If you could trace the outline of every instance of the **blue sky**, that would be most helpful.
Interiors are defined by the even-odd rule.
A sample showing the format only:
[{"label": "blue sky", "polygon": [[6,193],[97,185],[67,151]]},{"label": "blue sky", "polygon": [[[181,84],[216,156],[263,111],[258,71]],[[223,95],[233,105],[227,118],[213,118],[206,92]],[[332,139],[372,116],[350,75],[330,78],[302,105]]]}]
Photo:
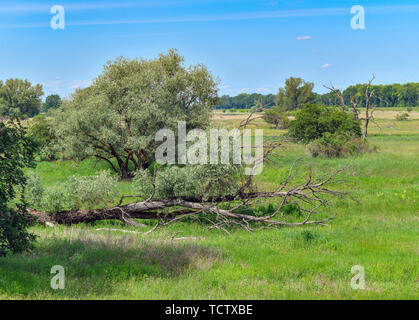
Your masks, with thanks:
[{"label": "blue sky", "polygon": [[[279,0],[158,0],[56,1],[23,1],[1,0],[0,5],[0,80],[11,78],[24,78],[43,85],[46,94],[56,93],[67,97],[75,88],[87,86],[101,71],[106,62],[120,56],[151,58],[172,48],[177,48],[187,64],[204,63],[220,82],[220,94],[235,95],[242,92],[276,93],[289,76],[298,76],[315,83],[315,91],[324,92],[323,84],[331,84],[343,88],[349,85],[367,81],[372,73],[376,73],[376,83],[384,84],[389,83],[419,82],[419,4],[417,0],[382,1],[310,0],[289,1]],[[65,7],[66,25],[65,30],[53,30],[50,26],[51,15],[50,8],[57,4]],[[349,11],[353,5],[363,5],[366,11],[366,30],[353,30],[350,23],[353,16]]]}]

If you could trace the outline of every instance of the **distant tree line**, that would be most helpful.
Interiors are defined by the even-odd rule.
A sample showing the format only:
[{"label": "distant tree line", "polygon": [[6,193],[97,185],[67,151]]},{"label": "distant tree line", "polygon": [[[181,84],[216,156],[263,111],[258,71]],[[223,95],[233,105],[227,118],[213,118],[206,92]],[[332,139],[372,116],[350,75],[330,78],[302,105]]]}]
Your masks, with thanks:
[{"label": "distant tree line", "polygon": [[[375,96],[371,102],[374,106],[383,107],[415,107],[419,105],[419,83],[408,83],[406,84],[378,85],[371,86],[371,90],[374,90],[376,98]],[[342,93],[346,105],[353,103],[353,99],[355,98],[359,104],[359,107],[365,107],[366,103],[366,97],[364,93],[365,92],[366,84],[359,84],[347,87]],[[340,105],[339,98],[332,92],[321,95],[315,93],[315,102],[329,106],[336,105]]]},{"label": "distant tree line", "polygon": [[[249,109],[261,102],[263,106],[268,107],[280,104],[283,110],[291,110],[300,109],[304,104],[310,102],[330,106],[338,106],[342,104],[339,98],[334,92],[329,92],[325,94],[320,94],[312,92],[313,84],[305,81],[300,78],[288,78],[284,88],[280,88],[277,95],[270,94],[266,95],[258,94],[243,94],[233,97],[225,95],[221,97],[219,104],[216,105],[215,109]],[[371,90],[374,90],[376,97],[372,98],[371,104],[380,107],[415,107],[419,105],[419,83],[409,83],[405,84],[379,85],[371,86]],[[358,107],[364,108],[366,104],[365,90],[366,84],[359,84],[347,87],[342,93],[346,105],[350,105],[354,103],[353,99],[357,99]]]},{"label": "distant tree line", "polygon": [[255,93],[253,94],[249,94],[243,93],[235,97],[231,97],[227,95],[223,95],[220,99],[220,102],[214,107],[217,109],[250,109],[260,103],[264,106],[269,107],[274,106],[276,102],[277,96],[273,94],[264,95]]}]

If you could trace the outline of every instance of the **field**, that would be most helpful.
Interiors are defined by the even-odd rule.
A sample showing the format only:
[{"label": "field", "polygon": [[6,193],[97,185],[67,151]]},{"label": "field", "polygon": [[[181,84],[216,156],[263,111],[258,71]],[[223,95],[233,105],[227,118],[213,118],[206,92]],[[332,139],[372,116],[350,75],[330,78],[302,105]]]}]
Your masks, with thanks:
[{"label": "field", "polygon": [[[345,165],[353,167],[356,173],[348,187],[353,199],[335,201],[329,211],[339,214],[329,225],[259,231],[252,233],[239,229],[233,229],[230,236],[220,231],[208,230],[204,226],[191,222],[179,223],[146,236],[140,235],[154,226],[152,221],[146,221],[148,228],[127,227],[116,222],[104,222],[88,225],[46,227],[36,226],[31,230],[39,236],[34,252],[0,259],[0,299],[419,299],[419,293],[419,135],[419,113],[413,111],[409,121],[394,121],[396,111],[380,111],[375,115],[378,125],[372,124],[369,139],[370,144],[377,147],[377,151],[354,158],[342,159],[311,158],[304,146],[288,143],[273,161],[265,164],[263,175],[258,178],[260,183],[267,186],[279,181],[295,159],[301,158],[301,169],[312,166],[323,173]],[[107,168],[105,164],[89,160],[81,163],[65,162],[39,163],[37,170],[45,186],[65,181],[70,175],[91,175]],[[66,290],[51,290],[51,267],[55,265],[63,265],[66,271]],[[366,290],[353,290],[350,284],[352,276],[351,269],[355,264],[365,267]],[[230,128],[238,124],[245,114],[232,115],[217,113],[214,120],[215,125]],[[263,128],[266,136],[277,136],[285,131],[275,130],[260,119],[255,122],[254,127]],[[120,182],[120,191],[126,195],[132,192],[130,182]],[[136,231],[140,233],[96,230],[102,228]],[[196,237],[192,240],[172,240],[181,237]]]}]

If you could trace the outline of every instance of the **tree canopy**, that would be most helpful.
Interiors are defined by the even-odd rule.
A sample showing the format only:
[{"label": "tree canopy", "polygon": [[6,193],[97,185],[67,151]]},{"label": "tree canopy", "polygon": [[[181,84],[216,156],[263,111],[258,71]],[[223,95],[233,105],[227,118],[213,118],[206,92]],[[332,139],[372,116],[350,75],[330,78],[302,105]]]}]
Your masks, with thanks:
[{"label": "tree canopy", "polygon": [[176,51],[172,50],[165,54],[160,54],[158,58],[152,60],[119,58],[115,61],[106,64],[103,71],[88,88],[77,91],[68,102],[64,103],[57,113],[55,119],[54,129],[65,150],[74,158],[81,159],[92,156],[105,161],[123,178],[132,177],[132,172],[149,167],[154,160],[154,151],[156,147],[155,136],[156,132],[165,128],[177,132],[178,121],[186,121],[188,130],[195,128],[205,129],[210,125],[212,109],[218,100],[216,82],[205,66],[201,65],[185,67],[183,58]]},{"label": "tree canopy", "polygon": [[54,95],[49,95],[46,99],[42,107],[42,111],[45,112],[52,109],[57,109],[61,106],[62,102],[60,96],[56,94],[52,94]]},{"label": "tree canopy", "polygon": [[0,117],[18,117],[25,118],[34,116],[40,112],[41,104],[41,98],[44,93],[41,84],[32,85],[28,80],[14,79],[9,79],[4,83],[0,80]]},{"label": "tree canopy", "polygon": [[284,88],[280,88],[277,97],[276,104],[287,110],[294,110],[302,108],[307,103],[312,101],[313,97],[313,91],[314,85],[313,83],[304,81],[302,78],[296,78],[292,77],[286,80]]}]

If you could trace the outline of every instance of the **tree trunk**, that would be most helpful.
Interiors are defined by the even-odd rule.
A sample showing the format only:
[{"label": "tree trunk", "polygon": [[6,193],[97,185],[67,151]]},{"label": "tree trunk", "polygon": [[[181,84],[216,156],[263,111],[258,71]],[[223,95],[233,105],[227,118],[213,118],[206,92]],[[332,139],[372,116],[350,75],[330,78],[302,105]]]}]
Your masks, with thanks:
[{"label": "tree trunk", "polygon": [[369,118],[367,118],[366,120],[365,118],[364,130],[363,135],[363,139],[367,139],[366,138],[368,134]]}]

